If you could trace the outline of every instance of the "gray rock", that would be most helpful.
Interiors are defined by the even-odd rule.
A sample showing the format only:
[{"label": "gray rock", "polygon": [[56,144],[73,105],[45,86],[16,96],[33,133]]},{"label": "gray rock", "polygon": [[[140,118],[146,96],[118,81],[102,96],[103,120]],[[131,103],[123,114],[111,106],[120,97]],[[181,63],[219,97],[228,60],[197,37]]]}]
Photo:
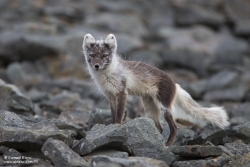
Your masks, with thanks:
[{"label": "gray rock", "polygon": [[163,161],[150,158],[142,157],[129,157],[129,159],[132,159],[133,161],[133,159],[141,161],[143,161],[150,164],[151,165],[159,167],[168,167],[168,164],[167,166],[166,162]]},{"label": "gray rock", "polygon": [[249,4],[245,3],[245,1],[243,0],[229,0],[231,1],[226,1],[224,4],[223,2],[226,14],[230,21],[234,23],[235,25],[235,27],[234,32],[238,35],[249,35],[249,22],[250,20],[248,16],[250,14],[249,9]]},{"label": "gray rock", "polygon": [[111,114],[111,110],[104,110],[100,109],[96,109],[94,110],[93,110],[89,117],[88,126],[88,130],[89,130],[96,124],[102,124],[107,125],[111,123],[112,121]]},{"label": "gray rock", "polygon": [[250,152],[250,145],[248,144],[244,144],[241,140],[237,140],[232,143],[225,143],[224,145],[227,150],[232,154],[232,158],[235,160],[241,157],[241,156],[246,154]]},{"label": "gray rock", "polygon": [[[190,69],[194,71],[199,75],[202,76],[206,75],[207,66],[206,63],[207,55],[199,52],[193,52],[185,50],[178,49],[174,50],[170,49],[171,50],[165,49],[161,52],[161,55],[164,61],[164,64],[168,65],[172,65],[179,66],[181,67]],[[191,60],[193,61],[190,61]]]},{"label": "gray rock", "polygon": [[[218,69],[221,70],[226,67],[242,66],[244,59],[243,61],[244,56],[243,52],[239,51],[235,51],[234,50],[230,51],[218,51],[218,53],[216,53],[214,57],[211,57],[209,64],[208,62],[209,68],[207,68],[211,71],[218,71]],[[234,45],[235,47],[233,48],[237,48],[237,45],[232,44],[231,49]]]},{"label": "gray rock", "polygon": [[65,3],[65,6],[58,5],[54,6],[47,6],[41,10],[41,14],[46,15],[50,15],[66,19],[70,19],[72,21],[81,21],[83,18],[83,11],[79,10],[78,10],[71,5],[67,3],[66,5]]},{"label": "gray rock", "polygon": [[59,54],[58,49],[52,46],[58,45],[62,39],[60,37],[56,37],[41,35],[32,35],[20,34],[17,32],[13,32],[9,31],[11,32],[5,32],[0,34],[0,45],[1,43],[0,52],[0,56],[2,60],[6,63],[8,63],[14,61],[30,60],[32,61],[47,55],[55,55]]},{"label": "gray rock", "polygon": [[235,84],[239,82],[238,81],[239,76],[237,72],[233,71],[223,71],[219,72],[214,75],[208,80],[206,88],[206,91],[214,90],[219,89],[221,89],[235,85]]},{"label": "gray rock", "polygon": [[61,113],[59,117],[59,119],[65,121],[69,122],[73,122],[77,124],[81,125],[85,127],[87,127],[89,119],[89,117],[91,113],[90,111],[82,110],[72,109],[74,110],[66,110]]},{"label": "gray rock", "polygon": [[141,49],[143,46],[144,45],[140,38],[139,38],[135,36],[124,34],[118,34],[116,35],[118,47],[117,50],[117,52],[122,55],[125,55],[124,57],[126,58],[126,55],[127,55],[132,51],[134,50]]},{"label": "gray rock", "polygon": [[239,167],[240,166],[249,167],[250,161],[250,153],[248,153],[244,155],[234,161],[233,160],[231,164],[230,162],[230,166],[233,167]]},{"label": "gray rock", "polygon": [[[166,38],[170,50],[177,52],[180,50],[182,51],[182,56],[178,56],[177,58],[173,59],[178,62],[181,62],[180,66],[187,64],[200,65],[199,68],[203,69],[207,67],[210,69],[216,68],[213,66],[224,65],[243,65],[243,55],[248,52],[249,48],[248,44],[245,40],[239,39],[234,37],[229,34],[223,34],[215,33],[205,27],[201,26],[196,26],[188,29],[184,29],[162,28],[159,32],[159,36]],[[188,51],[197,56],[190,57],[183,51]],[[197,69],[198,67],[192,67],[186,67],[188,68]],[[208,55],[200,58],[202,54]],[[166,51],[166,48],[162,49]],[[186,60],[185,57],[189,57]],[[189,60],[194,60],[190,62],[190,61]],[[192,62],[195,61],[194,64]],[[196,72],[199,73],[199,71]]]},{"label": "gray rock", "polygon": [[216,145],[218,145],[222,143],[222,138],[225,137],[226,133],[225,131],[220,129],[216,127],[213,127],[209,125],[208,125],[204,127],[199,133],[194,136],[194,138],[189,141],[188,142],[189,145],[195,145],[199,144],[198,145],[206,143],[207,141],[211,142]]},{"label": "gray rock", "polygon": [[236,140],[242,140],[244,143],[249,144],[250,142],[249,137],[250,133],[250,123],[248,122],[244,124],[231,127],[224,130],[221,130],[217,128],[216,129],[209,127],[204,128],[199,134],[195,136],[193,140],[188,141],[188,144],[194,145],[195,144],[203,144],[207,142],[207,141],[211,142],[216,145],[222,144],[224,143],[228,143],[232,142]]},{"label": "gray rock", "polygon": [[227,166],[229,165],[230,157],[224,154],[223,155],[212,159],[204,160],[197,160],[181,161],[177,161],[173,163],[172,167],[188,167],[186,166],[195,167],[199,167],[216,166]]},{"label": "gray rock", "polygon": [[243,85],[238,85],[235,87],[228,88],[220,90],[214,90],[206,92],[204,96],[204,99],[210,101],[240,101],[245,97],[247,90],[248,92],[248,87],[246,85],[242,84]]},{"label": "gray rock", "polygon": [[92,158],[92,157],[101,155],[102,156],[106,156],[116,158],[121,158],[128,159],[128,154],[129,153],[120,151],[109,149],[104,149],[106,150],[102,149],[104,150],[98,150],[84,156],[83,157],[86,161],[90,161]]},{"label": "gray rock", "polygon": [[10,148],[11,149],[6,150],[3,155],[4,157],[7,156],[9,160],[10,159],[13,157],[13,159],[19,160],[23,159],[21,157],[21,153],[14,149]]},{"label": "gray rock", "polygon": [[198,98],[198,99],[202,98],[202,96],[204,93],[206,89],[207,81],[208,80],[203,79],[201,80],[199,80],[188,84],[183,86],[184,89],[194,98]]},{"label": "gray rock", "polygon": [[232,118],[230,121],[231,123],[232,119],[234,119],[235,118],[243,120],[243,122],[241,121],[240,123],[245,123],[246,120],[247,122],[250,118],[250,103],[248,102],[244,102],[246,103],[241,103],[235,107],[231,109],[229,113]]},{"label": "gray rock", "polygon": [[6,71],[6,73],[11,82],[17,85],[23,85],[25,83],[26,79],[26,75],[24,71],[22,69],[21,65],[18,63],[13,63],[9,65]]},{"label": "gray rock", "polygon": [[76,139],[80,138],[78,139],[80,139],[86,136],[86,132],[84,131],[83,127],[82,127],[75,123],[68,121],[70,122],[60,121],[62,120],[53,119],[55,120],[50,120],[51,123],[55,124],[56,127],[61,130],[72,130],[76,132],[77,134]]},{"label": "gray rock", "polygon": [[80,100],[80,95],[76,93],[71,93],[64,91],[63,92],[58,94],[54,96],[50,99],[48,101],[44,102],[41,104],[43,108],[56,113],[59,114],[63,111],[67,109],[74,108],[77,103],[80,103],[79,98]]},{"label": "gray rock", "polygon": [[9,64],[9,65],[6,70],[7,77],[8,77],[11,82],[12,83],[16,85],[22,86],[26,86],[33,85],[40,82],[48,78],[48,74],[47,76],[46,73],[39,69],[41,67],[38,65],[36,65],[30,62],[27,62],[25,61],[21,63],[16,62]]},{"label": "gray rock", "polygon": [[99,149],[101,147],[107,146],[115,148],[119,148],[121,150],[126,149],[125,145],[127,138],[127,132],[125,126],[117,124],[112,124],[107,126],[101,125],[96,125],[89,131],[87,133],[86,137],[82,139],[77,143],[74,145],[72,149],[76,152],[81,155],[84,155],[90,153],[95,150]]},{"label": "gray rock", "polygon": [[86,161],[72,150],[64,143],[62,141],[49,138],[44,144],[41,150],[45,156],[51,160],[56,167],[63,167],[61,166],[70,167],[88,167],[89,165]]},{"label": "gray rock", "polygon": [[182,157],[214,157],[222,155],[222,149],[220,147],[212,146],[207,146],[194,145],[190,146],[175,146],[171,148],[171,150],[173,153]]},{"label": "gray rock", "polygon": [[32,118],[28,118],[24,116],[18,115],[11,112],[5,111],[0,111],[0,134],[1,132],[0,140],[0,144],[4,146],[9,146],[13,148],[24,150],[31,150],[29,149],[35,150],[40,149],[46,140],[51,137],[57,139],[61,140],[68,144],[72,146],[75,135],[76,137],[76,131],[80,137],[84,137],[85,135],[83,128],[73,123],[69,123],[58,120],[43,120],[43,121],[36,119]]},{"label": "gray rock", "polygon": [[72,145],[73,141],[73,137],[77,134],[74,131],[70,130],[59,130],[51,129],[53,130],[48,129],[48,127],[41,129],[24,128],[12,127],[4,126],[0,126],[0,134],[1,132],[0,143],[1,145],[23,150],[39,150],[47,139],[50,138],[58,139],[63,141],[69,145]]},{"label": "gray rock", "polygon": [[184,26],[188,26],[196,24],[203,24],[215,27],[217,27],[224,23],[225,21],[225,17],[220,13],[212,9],[210,9],[206,6],[203,7],[194,3],[195,1],[192,4],[185,2],[185,0],[183,4],[181,4],[175,5],[176,9],[175,8],[176,19],[176,23],[179,25]]},{"label": "gray rock", "polygon": [[180,128],[179,130],[178,128],[178,131],[175,141],[173,145],[186,145],[189,140],[192,140],[195,134],[195,132],[193,130],[189,129]]},{"label": "gray rock", "polygon": [[6,84],[2,81],[1,80],[0,87],[1,96],[0,99],[0,108],[4,110],[8,110],[17,111],[21,110],[22,111],[29,111],[33,112],[34,106],[30,99],[24,95],[23,94],[15,85],[10,84]]},{"label": "gray rock", "polygon": [[130,54],[128,59],[131,60],[138,61],[153,65],[154,66],[158,66],[156,67],[162,66],[163,62],[161,58],[156,52],[147,50],[143,50],[141,51],[137,51],[133,52]]},{"label": "gray rock", "polygon": [[31,101],[33,102],[37,102],[37,103],[42,101],[50,99],[49,98],[49,94],[47,92],[43,92],[38,90],[35,88],[32,89],[27,92],[26,93],[27,96],[30,97]]},{"label": "gray rock", "polygon": [[[108,30],[119,32],[125,32],[130,33],[135,36],[143,36],[147,34],[147,32],[144,26],[142,21],[138,16],[129,14],[118,14],[104,13],[100,13],[100,14],[88,16],[86,19],[86,24],[93,26],[97,28],[105,28]],[[132,30],[134,31],[129,31]]]},{"label": "gray rock", "polygon": [[[92,158],[91,162],[91,166],[94,167],[94,166],[99,164],[100,163],[104,163],[108,164],[110,163],[116,165],[118,165],[124,167],[157,167],[157,165],[149,163],[149,162],[143,160],[133,159],[127,159],[117,158],[113,158],[106,156],[96,156]],[[167,167],[167,165],[162,162],[162,167]]]},{"label": "gray rock", "polygon": [[161,135],[157,129],[154,122],[151,119],[147,118],[136,118],[124,124],[128,132],[128,138],[127,143],[126,143],[132,153],[132,155],[146,157],[152,158],[165,161],[169,166],[176,158],[173,154],[166,149],[165,143]]},{"label": "gray rock", "polygon": [[246,21],[236,21],[236,25],[234,29],[235,34],[241,36],[250,36],[250,19]]}]

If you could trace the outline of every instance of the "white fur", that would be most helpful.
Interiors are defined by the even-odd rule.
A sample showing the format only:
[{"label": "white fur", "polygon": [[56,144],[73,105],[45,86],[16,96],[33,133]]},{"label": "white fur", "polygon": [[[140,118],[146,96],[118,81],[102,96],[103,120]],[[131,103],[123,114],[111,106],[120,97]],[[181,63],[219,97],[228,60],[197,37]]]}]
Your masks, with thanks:
[{"label": "white fur", "polygon": [[221,107],[202,108],[199,104],[194,101],[190,95],[177,84],[176,85],[177,90],[176,92],[176,96],[173,107],[173,115],[174,119],[184,119],[199,125],[199,126],[203,127],[208,123],[210,123],[223,129],[224,128],[230,125],[231,124],[227,121],[228,117],[226,111]]},{"label": "white fur", "polygon": [[111,46],[113,48],[113,52],[116,53],[117,45],[116,37],[112,34],[109,34],[106,39],[105,42],[107,45],[108,43],[110,47]]}]

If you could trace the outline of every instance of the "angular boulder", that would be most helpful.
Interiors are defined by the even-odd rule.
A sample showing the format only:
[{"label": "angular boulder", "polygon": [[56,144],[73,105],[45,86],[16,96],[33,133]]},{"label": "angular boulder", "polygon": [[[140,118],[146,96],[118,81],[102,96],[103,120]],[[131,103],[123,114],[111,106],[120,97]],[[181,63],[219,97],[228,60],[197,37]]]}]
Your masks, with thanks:
[{"label": "angular boulder", "polygon": [[72,150],[63,142],[59,140],[54,140],[56,139],[49,138],[44,144],[41,150],[45,156],[51,160],[56,167],[89,167],[89,164],[81,157]]}]

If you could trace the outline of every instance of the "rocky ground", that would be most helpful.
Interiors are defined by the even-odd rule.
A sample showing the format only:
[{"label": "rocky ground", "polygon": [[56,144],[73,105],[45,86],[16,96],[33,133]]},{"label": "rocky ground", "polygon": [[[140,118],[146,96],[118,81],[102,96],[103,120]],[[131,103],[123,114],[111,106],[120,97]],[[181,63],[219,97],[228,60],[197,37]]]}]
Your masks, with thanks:
[{"label": "rocky ground", "polygon": [[[40,0],[0,0],[0,7],[0,166],[50,166],[117,167],[210,167],[215,166],[250,167],[250,54],[249,50],[250,38],[250,2],[243,0],[212,0],[208,1],[198,0],[181,0],[149,1],[137,0],[117,1],[113,0],[101,1],[62,0],[58,1]],[[118,52],[124,59],[144,61],[165,71],[203,106],[224,106],[230,118],[231,126],[224,130],[209,126],[201,129],[182,120],[178,120],[178,136],[173,146],[167,147],[163,144],[170,133],[167,124],[162,120],[164,131],[162,136],[157,130],[152,120],[144,117],[142,105],[139,99],[134,97],[128,97],[124,125],[110,124],[111,116],[107,100],[100,95],[91,81],[87,72],[81,47],[83,37],[86,33],[90,33],[96,38],[104,38],[110,33],[116,34],[118,42]]]}]

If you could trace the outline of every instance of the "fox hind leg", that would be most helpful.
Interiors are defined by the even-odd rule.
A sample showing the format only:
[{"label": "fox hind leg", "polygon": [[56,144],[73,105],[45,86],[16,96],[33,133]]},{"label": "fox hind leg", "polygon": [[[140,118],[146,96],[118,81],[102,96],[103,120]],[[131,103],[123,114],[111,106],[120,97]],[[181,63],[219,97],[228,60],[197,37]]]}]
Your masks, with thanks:
[{"label": "fox hind leg", "polygon": [[153,121],[154,121],[157,128],[162,135],[163,130],[161,125],[160,122],[160,112],[159,108],[156,104],[154,99],[152,97],[146,96],[148,97],[142,97],[142,99],[145,111],[147,114],[149,118],[153,119]]}]

